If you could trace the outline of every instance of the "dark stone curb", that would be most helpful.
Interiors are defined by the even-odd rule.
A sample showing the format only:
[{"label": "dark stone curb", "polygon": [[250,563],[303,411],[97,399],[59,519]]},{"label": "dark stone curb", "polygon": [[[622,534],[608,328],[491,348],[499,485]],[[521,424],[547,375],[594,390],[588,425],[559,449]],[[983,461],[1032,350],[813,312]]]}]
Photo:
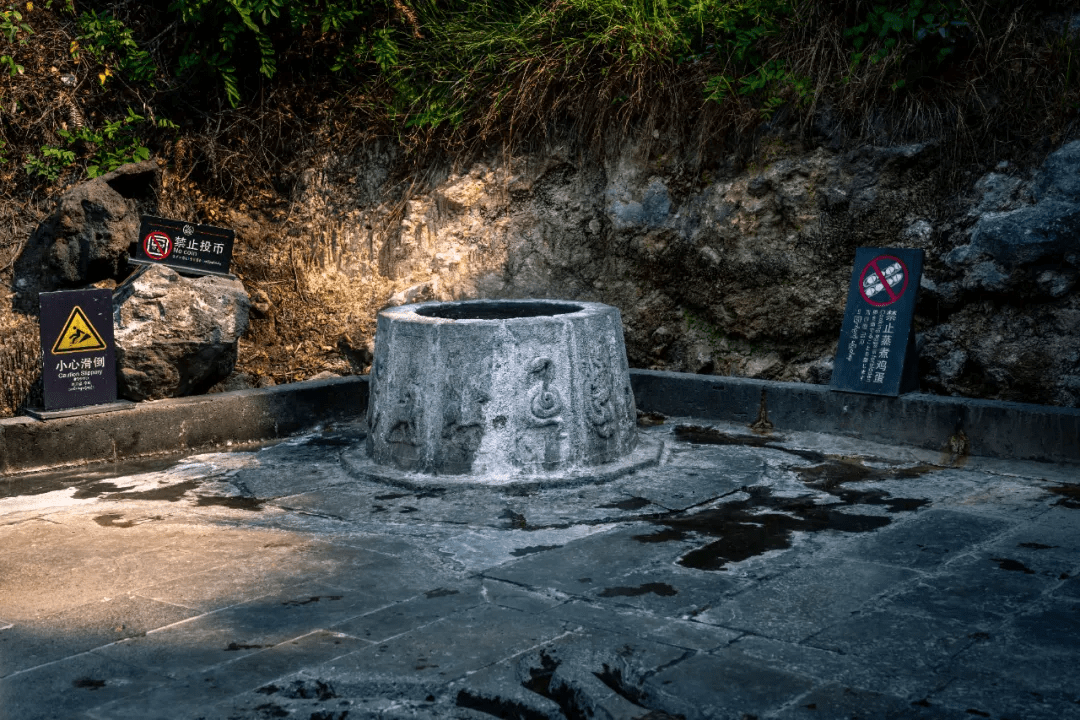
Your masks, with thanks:
[{"label": "dark stone curb", "polygon": [[367,377],[346,377],[216,394],[142,402],[127,410],[40,421],[25,416],[0,420],[0,475],[73,465],[177,453],[208,450],[217,447],[283,438],[329,423],[354,420],[366,413],[368,389]]},{"label": "dark stone curb", "polygon": [[[810,431],[854,436],[871,441],[948,451],[950,440],[963,430],[971,455],[1012,459],[1080,463],[1080,410],[1015,403],[936,396],[914,393],[895,398],[836,392],[826,386],[631,369],[631,381],[639,409],[677,416],[706,418],[751,424],[759,418],[763,397],[768,416],[776,431]],[[358,420],[367,409],[367,377],[346,377],[259,389],[140,403],[128,410],[40,421],[25,416],[0,420],[0,475],[91,463],[196,451],[288,437],[329,423]]]},{"label": "dark stone curb", "polygon": [[752,424],[758,419],[763,404],[776,431],[809,431],[854,436],[866,440],[950,452],[950,444],[963,431],[969,455],[999,458],[1071,463],[1080,462],[1080,409],[910,393],[897,398],[833,391],[828,386],[631,369],[631,381],[638,409],[676,416],[702,417]]}]

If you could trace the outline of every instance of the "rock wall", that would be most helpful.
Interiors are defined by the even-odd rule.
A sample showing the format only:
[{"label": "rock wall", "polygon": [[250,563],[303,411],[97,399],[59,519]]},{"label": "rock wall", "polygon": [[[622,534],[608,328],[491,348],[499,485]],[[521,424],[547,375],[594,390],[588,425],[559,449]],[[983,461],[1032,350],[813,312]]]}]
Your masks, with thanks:
[{"label": "rock wall", "polygon": [[331,149],[307,160],[286,210],[228,205],[219,216],[207,215],[165,175],[159,188],[155,165],[133,166],[67,191],[29,239],[13,268],[11,307],[0,313],[0,327],[10,339],[0,350],[5,380],[0,415],[32,400],[37,350],[36,291],[101,280],[110,287],[127,274],[124,248],[138,213],[152,211],[225,225],[238,231],[234,268],[251,298],[251,324],[238,344],[237,370],[256,384],[304,379],[320,372],[364,372],[370,363],[378,308],[430,299],[545,297],[605,302],[620,307],[631,366],[819,383],[829,382],[855,249],[860,246],[923,248],[926,260],[916,317],[923,391],[1080,407],[1080,142],[1067,143],[1030,162],[945,172],[948,148],[932,143],[846,149],[824,137],[810,143],[784,136],[763,139],[751,159],[717,152],[714,161],[692,163],[685,149],[656,132],[650,141],[599,157],[557,142],[522,155],[499,154],[461,167],[431,163],[420,167],[391,141],[373,141],[348,152]]},{"label": "rock wall", "polygon": [[550,297],[600,301],[618,306],[623,314],[631,366],[828,383],[855,249],[862,245],[924,248],[927,260],[917,318],[924,390],[1074,406],[1080,404],[1080,300],[1074,291],[1079,263],[1080,142],[1064,146],[1040,167],[1003,166],[948,186],[941,166],[944,149],[932,143],[838,151],[777,139],[766,142],[757,162],[746,165],[731,159],[691,172],[678,152],[659,139],[647,149],[629,147],[606,161],[589,160],[563,145],[513,159],[503,156],[452,171],[429,168],[408,177],[411,193],[394,192],[391,180],[403,159],[390,146],[366,146],[348,157],[327,153],[306,172],[293,204],[302,252],[297,264],[307,287],[319,289],[331,316],[355,338],[371,338],[377,307],[427,299]]}]

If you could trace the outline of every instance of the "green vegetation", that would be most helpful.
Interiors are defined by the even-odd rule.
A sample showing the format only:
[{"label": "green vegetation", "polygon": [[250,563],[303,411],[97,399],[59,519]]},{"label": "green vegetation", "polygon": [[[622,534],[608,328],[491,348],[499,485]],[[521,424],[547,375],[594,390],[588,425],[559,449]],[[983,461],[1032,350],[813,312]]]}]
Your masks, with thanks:
[{"label": "green vegetation", "polygon": [[135,134],[135,127],[146,119],[127,108],[127,115],[120,119],[106,122],[100,129],[95,130],[86,126],[72,130],[62,129],[57,132],[63,142],[63,146],[44,145],[41,149],[41,157],[28,155],[25,165],[27,173],[50,181],[56,181],[64,171],[76,165],[81,156],[85,156],[85,172],[88,177],[93,178],[129,163],[150,159],[150,151]]},{"label": "green vegetation", "polygon": [[[411,148],[431,144],[467,146],[544,134],[558,122],[595,141],[612,131],[625,132],[648,117],[683,137],[706,128],[711,137],[748,130],[779,117],[805,120],[824,105],[853,128],[868,127],[869,113],[892,117],[892,135],[949,135],[970,147],[989,138],[1005,144],[1068,125],[1080,102],[1073,60],[1078,34],[1069,30],[1069,2],[1043,3],[1036,9],[993,0],[543,0],[159,0],[62,2],[8,4],[0,13],[0,77],[27,73],[28,35],[36,33],[38,81],[12,80],[0,89],[1,140],[22,157],[29,177],[54,182],[76,172],[94,173],[172,146],[177,133],[208,133],[200,163],[225,189],[251,183],[256,172],[267,182],[286,165],[297,144],[283,135],[255,154],[242,148],[246,124],[263,124],[273,112],[277,128],[327,122],[396,136]],[[233,172],[214,166],[223,156],[236,159]],[[163,127],[158,116],[179,118],[179,126]],[[52,126],[30,121],[36,109]],[[152,121],[132,120],[131,107]],[[46,109],[59,92],[59,111]],[[72,79],[58,89],[55,74]],[[97,113],[94,130],[82,119]]]},{"label": "green vegetation", "polygon": [[83,51],[104,68],[98,79],[103,86],[112,75],[114,67],[132,81],[148,83],[152,86],[157,69],[148,52],[140,47],[133,37],[133,31],[108,11],[100,13],[90,10],[79,15],[77,21],[79,33],[70,50],[73,58],[78,59]]},{"label": "green vegetation", "polygon": [[[12,4],[8,4],[4,10],[0,10],[0,34],[9,46],[17,43],[24,46],[28,43],[27,36],[33,33],[32,28],[23,21],[23,16]],[[16,62],[12,54],[1,54],[0,59],[0,64],[8,69],[10,76],[23,74],[25,68]]]}]

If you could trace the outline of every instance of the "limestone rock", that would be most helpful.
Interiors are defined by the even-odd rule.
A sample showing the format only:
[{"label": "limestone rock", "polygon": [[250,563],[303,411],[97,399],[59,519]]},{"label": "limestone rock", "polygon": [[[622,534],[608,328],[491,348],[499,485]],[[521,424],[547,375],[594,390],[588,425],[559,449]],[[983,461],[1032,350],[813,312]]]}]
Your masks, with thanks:
[{"label": "limestone rock", "polygon": [[242,372],[234,372],[223,380],[217,383],[207,391],[208,394],[212,393],[229,392],[267,387],[271,387],[276,384],[272,378],[267,376],[257,376]]},{"label": "limestone rock", "polygon": [[[1080,266],[1080,140],[1066,145],[1048,157],[1031,183],[1025,184],[1019,178],[993,173],[983,176],[974,186],[982,197],[970,213],[977,218],[970,234],[970,243],[956,247],[943,257],[945,264],[963,273],[960,285],[966,289],[1000,292],[1021,288],[1038,295],[1061,297],[1072,287],[1070,277]],[[1062,268],[1052,278],[1039,268],[1047,266]]]},{"label": "limestone rock", "polygon": [[1049,199],[1057,199],[1074,202],[1080,202],[1080,141],[1074,141],[1064,146],[1050,155],[1044,163],[1034,183],[1033,196],[1039,202]]},{"label": "limestone rock", "polygon": [[203,393],[228,376],[236,363],[238,338],[247,330],[250,301],[240,281],[216,276],[189,279],[164,266],[148,266],[139,270],[118,287],[114,295],[114,315],[119,395],[132,400],[146,400]]},{"label": "limestone rock", "polygon": [[1058,261],[1067,255],[1080,253],[1080,203],[1053,199],[1048,199],[1031,206],[1004,213],[989,213],[981,217],[972,234],[971,248],[975,251],[988,256],[1007,266],[1021,266],[1047,261]]},{"label": "limestone rock", "polygon": [[129,249],[137,243],[141,212],[148,213],[154,211],[156,191],[160,183],[160,171],[154,161],[123,166],[109,173],[77,185],[61,196],[55,211],[38,229],[30,244],[40,247],[42,288],[47,289],[85,285],[109,278],[120,278],[125,271]]}]

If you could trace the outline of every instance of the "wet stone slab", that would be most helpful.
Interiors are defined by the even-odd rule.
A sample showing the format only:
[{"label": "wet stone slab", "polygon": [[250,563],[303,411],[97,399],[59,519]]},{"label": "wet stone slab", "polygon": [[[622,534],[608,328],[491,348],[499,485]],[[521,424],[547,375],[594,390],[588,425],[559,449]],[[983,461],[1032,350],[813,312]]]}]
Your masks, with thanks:
[{"label": "wet stone slab", "polygon": [[853,551],[854,556],[880,563],[918,569],[931,569],[952,560],[971,548],[991,539],[1013,526],[1007,521],[997,518],[950,510],[930,509],[907,522],[899,523],[868,538]]},{"label": "wet stone slab", "polygon": [[596,485],[556,489],[474,489],[437,484],[411,490],[354,478],[336,459],[361,439],[352,426],[260,448],[20,483],[0,501],[0,718],[268,718],[624,718],[1072,717],[1080,715],[1073,670],[1080,659],[1080,516],[1067,468],[974,459],[946,468],[938,454],[803,433],[755,434],[743,428],[666,419],[644,431],[667,448],[661,464]]}]

